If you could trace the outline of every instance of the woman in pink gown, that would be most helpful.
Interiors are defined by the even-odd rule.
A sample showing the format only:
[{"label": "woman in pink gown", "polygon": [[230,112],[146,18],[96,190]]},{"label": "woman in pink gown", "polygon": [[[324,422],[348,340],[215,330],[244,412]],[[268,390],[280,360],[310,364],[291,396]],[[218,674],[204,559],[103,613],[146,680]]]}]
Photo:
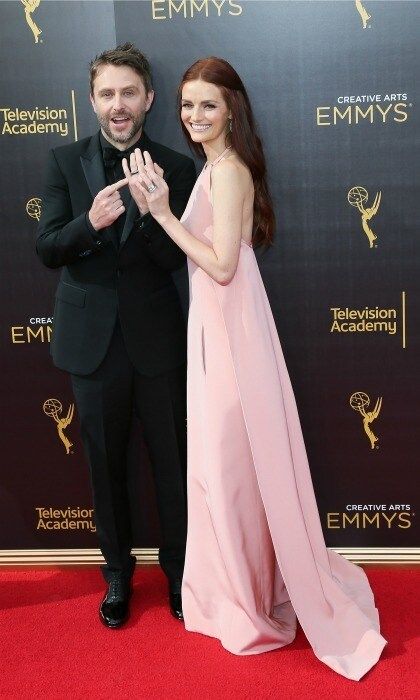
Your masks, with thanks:
[{"label": "woman in pink gown", "polygon": [[186,559],[182,589],[185,629],[218,638],[227,650],[242,655],[259,653],[289,645],[295,637],[297,618],[318,659],[347,678],[359,680],[378,660],[386,641],[380,634],[378,613],[365,571],[325,546],[296,404],[267,296],[253,250],[255,243],[271,243],[273,215],[265,179],[265,163],[245,88],[233,68],[224,60],[213,57],[196,62],[185,74],[180,87],[180,115],[184,133],[207,159],[180,223],[169,210],[167,186],[160,170],[145,153],[145,163],[138,152],[134,187],[147,201],[151,213],[189,258],[190,302],[188,333],[188,497],[189,520]]}]

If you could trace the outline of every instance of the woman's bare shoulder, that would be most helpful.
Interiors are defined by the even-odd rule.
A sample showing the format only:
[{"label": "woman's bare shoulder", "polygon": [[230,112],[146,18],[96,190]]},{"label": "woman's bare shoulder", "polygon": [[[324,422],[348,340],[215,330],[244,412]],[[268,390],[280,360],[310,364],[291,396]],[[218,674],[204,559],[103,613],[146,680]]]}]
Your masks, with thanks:
[{"label": "woman's bare shoulder", "polygon": [[214,181],[223,182],[227,184],[232,184],[233,182],[245,190],[248,188],[252,179],[249,169],[236,154],[232,154],[216,163],[212,170],[212,174]]}]

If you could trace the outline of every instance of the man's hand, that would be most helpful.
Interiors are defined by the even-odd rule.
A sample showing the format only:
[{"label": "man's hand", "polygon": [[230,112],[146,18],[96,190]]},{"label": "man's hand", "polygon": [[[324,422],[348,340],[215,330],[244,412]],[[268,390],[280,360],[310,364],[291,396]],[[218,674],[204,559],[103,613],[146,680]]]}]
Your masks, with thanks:
[{"label": "man's hand", "polygon": [[[136,185],[139,179],[140,175],[144,168],[144,162],[140,149],[136,149],[130,156],[130,161],[129,168],[125,158],[122,163],[124,172],[127,178],[131,196],[132,196],[136,203],[140,213],[143,216],[149,212],[147,201]],[[137,176],[131,174],[137,172]]]},{"label": "man's hand", "polygon": [[119,193],[120,188],[128,184],[128,180],[125,178],[113,184],[106,187],[98,193],[94,199],[93,203],[88,215],[93,228],[97,231],[111,225],[125,210],[122,200]]}]

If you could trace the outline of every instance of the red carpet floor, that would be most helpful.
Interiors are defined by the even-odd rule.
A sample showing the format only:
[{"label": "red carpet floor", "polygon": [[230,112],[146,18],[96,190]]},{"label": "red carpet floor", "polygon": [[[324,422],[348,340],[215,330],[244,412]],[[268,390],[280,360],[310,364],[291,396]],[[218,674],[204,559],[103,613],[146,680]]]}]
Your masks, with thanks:
[{"label": "red carpet floor", "polygon": [[294,643],[280,650],[249,657],[237,657],[224,650],[218,641],[185,631],[182,625],[170,616],[166,603],[166,587],[164,578],[158,567],[137,567],[131,617],[126,627],[111,632],[99,623],[97,610],[104,586],[97,568],[23,569],[0,569],[0,698],[90,699],[139,698],[199,699],[330,698],[362,698],[368,700],[396,700],[402,698],[420,698],[419,590],[420,567],[365,567],[381,614],[382,632],[388,643],[378,664],[359,682],[350,681],[336,674],[316,659],[300,628]]}]

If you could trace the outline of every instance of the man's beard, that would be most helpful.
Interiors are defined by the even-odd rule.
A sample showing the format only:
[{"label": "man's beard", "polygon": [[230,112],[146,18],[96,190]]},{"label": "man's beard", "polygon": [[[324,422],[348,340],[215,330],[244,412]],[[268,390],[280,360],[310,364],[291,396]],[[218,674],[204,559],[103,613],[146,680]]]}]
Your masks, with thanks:
[{"label": "man's beard", "polygon": [[111,118],[103,116],[98,117],[99,125],[107,136],[114,142],[123,144],[129,142],[133,137],[140,130],[143,125],[145,120],[146,112],[141,112],[135,116],[134,114],[125,112],[121,114],[114,115],[114,117],[129,117],[132,121],[132,126],[127,134],[114,134],[111,130],[110,126]]}]

